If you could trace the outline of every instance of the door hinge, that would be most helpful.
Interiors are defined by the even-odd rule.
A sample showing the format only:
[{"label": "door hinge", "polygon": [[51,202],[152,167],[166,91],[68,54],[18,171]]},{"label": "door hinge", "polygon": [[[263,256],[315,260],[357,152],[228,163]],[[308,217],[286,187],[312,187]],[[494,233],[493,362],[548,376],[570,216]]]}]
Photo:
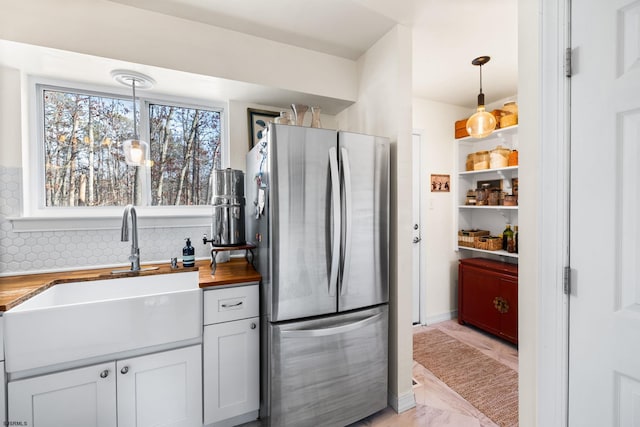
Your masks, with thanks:
[{"label": "door hinge", "polygon": [[565,295],[570,295],[571,291],[571,270],[570,266],[566,266],[564,267],[563,280],[563,290]]},{"label": "door hinge", "polygon": [[565,75],[568,78],[572,77],[572,50],[569,46],[565,51],[565,59],[564,63]]}]

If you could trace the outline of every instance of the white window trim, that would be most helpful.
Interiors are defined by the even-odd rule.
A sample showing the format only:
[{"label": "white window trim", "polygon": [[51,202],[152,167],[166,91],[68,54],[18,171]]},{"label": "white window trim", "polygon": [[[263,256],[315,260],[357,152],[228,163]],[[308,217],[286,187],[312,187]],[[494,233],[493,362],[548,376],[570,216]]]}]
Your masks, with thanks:
[{"label": "white window trim", "polygon": [[[23,117],[28,117],[22,130],[23,200],[23,211],[20,217],[9,218],[15,232],[74,230],[90,230],[119,228],[124,207],[64,207],[44,208],[43,187],[44,178],[43,127],[40,122],[42,106],[41,87],[51,87],[72,91],[85,91],[98,94],[131,97],[131,93],[126,88],[117,86],[104,86],[53,79],[37,76],[29,76],[26,80],[27,90],[23,90],[23,99],[28,99],[23,104]],[[136,206],[141,227],[185,227],[210,225],[211,207],[207,205],[200,206]],[[223,142],[221,150],[221,164],[224,169],[230,162],[228,127],[229,119],[229,105],[225,102],[152,94],[148,98],[144,90],[135,97],[146,107],[150,103],[168,104],[185,107],[217,110],[222,112],[221,135]],[[148,140],[148,108],[142,108],[140,119],[140,136]]]}]

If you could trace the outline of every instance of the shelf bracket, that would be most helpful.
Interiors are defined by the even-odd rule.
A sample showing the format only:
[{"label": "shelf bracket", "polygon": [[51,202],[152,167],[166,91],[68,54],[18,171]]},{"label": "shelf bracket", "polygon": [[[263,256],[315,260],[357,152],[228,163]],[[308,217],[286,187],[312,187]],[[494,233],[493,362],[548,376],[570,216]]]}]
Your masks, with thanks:
[{"label": "shelf bracket", "polygon": [[508,223],[512,222],[511,221],[511,215],[510,211],[503,209],[499,209],[499,211],[502,216],[506,221]]}]

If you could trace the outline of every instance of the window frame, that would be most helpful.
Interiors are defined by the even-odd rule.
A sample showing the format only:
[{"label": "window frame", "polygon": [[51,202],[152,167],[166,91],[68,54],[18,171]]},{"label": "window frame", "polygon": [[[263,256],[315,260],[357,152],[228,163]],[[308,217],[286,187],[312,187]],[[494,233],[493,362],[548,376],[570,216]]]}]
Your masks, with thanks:
[{"label": "window frame", "polygon": [[[14,228],[18,231],[73,229],[101,229],[100,220],[107,218],[121,218],[124,206],[64,207],[46,207],[44,188],[45,179],[44,170],[44,108],[43,91],[53,90],[109,97],[131,98],[131,92],[126,87],[106,86],[38,77],[28,78],[27,104],[29,120],[28,130],[23,126],[22,156],[23,170],[23,211],[21,219],[14,219]],[[149,141],[149,104],[173,105],[177,107],[204,109],[221,112],[221,168],[227,168],[230,162],[230,143],[228,134],[229,112],[228,103],[220,101],[197,99],[141,91],[135,93],[140,110],[140,120],[138,127],[140,138]],[[173,218],[178,219],[175,225],[187,226],[200,225],[206,216],[210,226],[211,205],[189,206],[153,206],[146,204],[135,206],[139,216],[156,218],[157,224],[162,224],[162,219],[167,220]],[[149,193],[151,188],[150,169],[146,168],[146,183]],[[16,226],[15,221],[23,219],[24,224]],[[147,198],[146,203],[152,202]],[[167,222],[166,226],[173,226]]]}]

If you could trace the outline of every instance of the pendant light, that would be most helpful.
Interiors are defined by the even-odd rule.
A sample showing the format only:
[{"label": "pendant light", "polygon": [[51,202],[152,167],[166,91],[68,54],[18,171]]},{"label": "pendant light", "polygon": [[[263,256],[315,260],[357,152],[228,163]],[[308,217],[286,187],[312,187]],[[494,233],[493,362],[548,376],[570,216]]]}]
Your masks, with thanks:
[{"label": "pendant light", "polygon": [[137,72],[126,70],[115,70],[110,73],[116,81],[128,87],[132,87],[133,113],[133,121],[134,129],[133,138],[123,141],[123,148],[126,164],[132,166],[144,166],[146,163],[148,148],[148,143],[140,139],[137,131],[136,96],[136,86],[140,89],[147,89],[152,87],[156,82],[148,76]]},{"label": "pendant light", "polygon": [[476,57],[472,62],[472,64],[480,67],[480,91],[478,97],[478,103],[476,113],[471,116],[467,121],[466,128],[470,136],[477,138],[483,138],[489,135],[496,128],[496,120],[493,114],[485,111],[484,95],[482,91],[482,66],[491,60],[489,56]]}]

